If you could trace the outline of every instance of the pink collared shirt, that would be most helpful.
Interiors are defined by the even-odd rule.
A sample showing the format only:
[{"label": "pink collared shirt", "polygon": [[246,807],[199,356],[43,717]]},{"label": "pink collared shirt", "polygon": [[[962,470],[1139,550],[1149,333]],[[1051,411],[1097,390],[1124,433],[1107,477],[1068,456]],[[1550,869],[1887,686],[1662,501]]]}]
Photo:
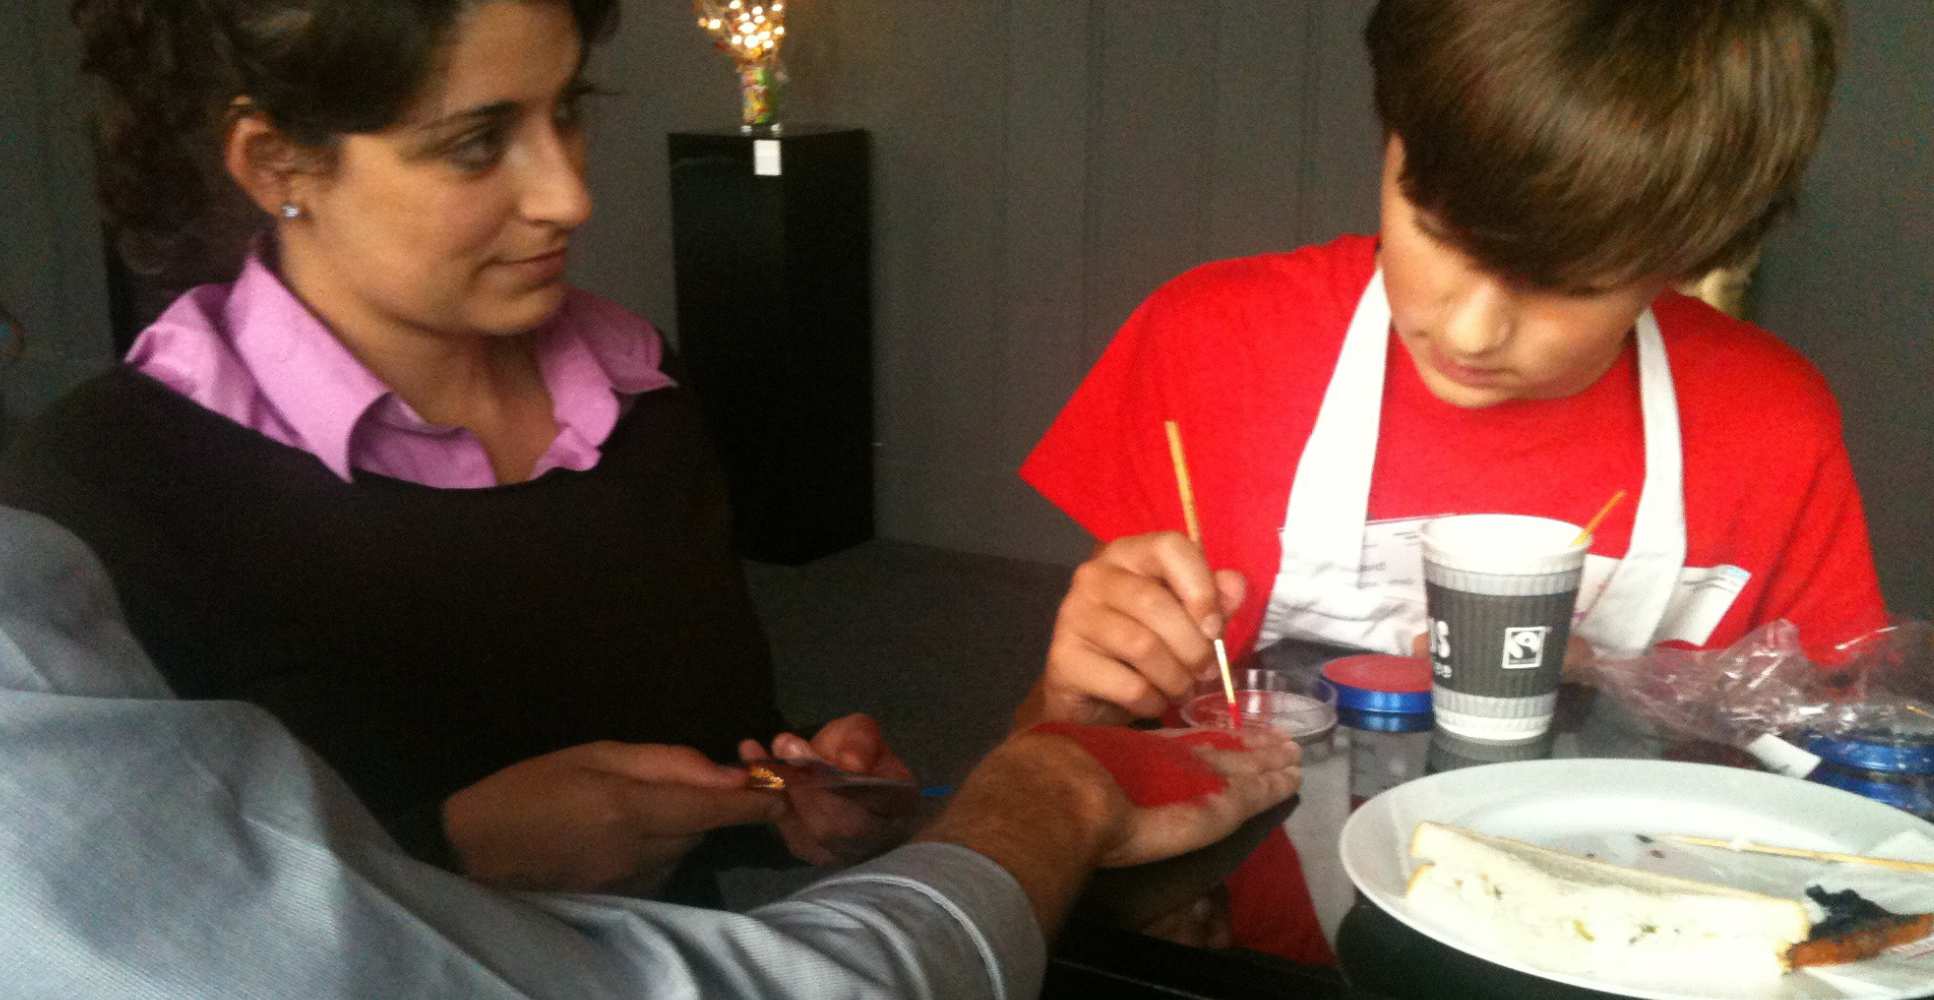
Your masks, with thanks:
[{"label": "pink collared shirt", "polygon": [[[283,444],[310,453],[346,482],[358,470],[438,488],[482,488],[500,484],[481,442],[466,429],[428,423],[356,359],[255,254],[251,255],[235,283],[201,286],[185,294],[137,338],[126,360],[131,366],[212,411]],[[552,402],[558,434],[533,467],[532,479],[552,469],[586,470],[598,464],[603,445],[632,396],[675,384],[659,368],[664,345],[651,324],[602,298],[572,288],[559,311],[536,335],[536,357]]]}]

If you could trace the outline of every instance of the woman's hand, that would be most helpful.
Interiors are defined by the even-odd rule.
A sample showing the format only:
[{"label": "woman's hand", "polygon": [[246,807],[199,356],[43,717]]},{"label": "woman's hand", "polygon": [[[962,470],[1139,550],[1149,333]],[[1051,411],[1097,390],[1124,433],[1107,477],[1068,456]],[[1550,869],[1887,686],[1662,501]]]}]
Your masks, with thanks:
[{"label": "woman's hand", "polygon": [[[903,841],[910,833],[918,797],[910,791],[879,792],[805,788],[787,789],[783,801],[788,807],[776,824],[789,850],[802,861],[822,865],[861,861]],[[909,769],[886,744],[876,721],[862,713],[839,718],[821,728],[810,742],[794,734],[784,732],[773,739],[769,754],[756,740],[743,740],[739,749],[742,761],[771,757],[790,762],[819,761],[847,771],[897,779],[913,779]]]},{"label": "woman's hand", "polygon": [[507,888],[591,891],[623,884],[627,891],[650,893],[708,831],[726,826],[777,821],[785,805],[769,793],[748,789],[744,769],[716,765],[693,748],[604,741],[580,745],[516,763],[452,795],[443,805],[443,826],[466,874],[479,881]]},{"label": "woman's hand", "polygon": [[1122,538],[1103,546],[1076,570],[1057,617],[1044,675],[1016,718],[1021,727],[1045,720],[1114,725],[1135,717],[1155,717],[1216,671],[1212,641],[1243,602],[1247,586],[1239,573],[1229,570],[1211,571],[1199,546],[1177,532],[1162,532]]}]

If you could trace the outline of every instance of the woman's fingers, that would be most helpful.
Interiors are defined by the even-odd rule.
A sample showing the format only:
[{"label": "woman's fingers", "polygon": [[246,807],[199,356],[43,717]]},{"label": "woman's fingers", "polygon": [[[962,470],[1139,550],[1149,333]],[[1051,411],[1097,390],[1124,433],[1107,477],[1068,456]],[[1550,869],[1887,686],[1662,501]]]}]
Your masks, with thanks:
[{"label": "woman's fingers", "polygon": [[821,729],[811,741],[811,748],[821,758],[849,771],[893,777],[910,777],[910,772],[888,748],[877,720],[863,713],[854,713],[835,720]]},{"label": "woman's fingers", "polygon": [[634,818],[640,834],[647,837],[677,837],[694,835],[722,827],[776,822],[784,816],[788,807],[784,797],[767,791],[743,788],[726,789],[667,784],[636,783],[627,785],[617,792]]},{"label": "woman's fingers", "polygon": [[773,756],[781,760],[796,763],[816,761],[824,763],[831,763],[821,759],[810,742],[795,734],[789,732],[776,735],[772,740],[771,747]]},{"label": "woman's fingers", "polygon": [[683,784],[711,788],[736,788],[745,785],[744,769],[717,764],[692,747],[600,741],[560,751],[575,758],[572,762],[580,766],[647,783]]}]

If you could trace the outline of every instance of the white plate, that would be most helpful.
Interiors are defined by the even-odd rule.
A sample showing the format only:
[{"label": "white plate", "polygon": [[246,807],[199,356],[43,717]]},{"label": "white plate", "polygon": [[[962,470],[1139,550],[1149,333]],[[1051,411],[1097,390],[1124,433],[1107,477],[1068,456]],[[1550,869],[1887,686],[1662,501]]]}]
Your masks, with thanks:
[{"label": "white plate", "polygon": [[1745,835],[1755,842],[1862,854],[1890,836],[1913,830],[1934,838],[1934,826],[1899,810],[1819,784],[1730,767],[1646,760],[1571,759],[1512,762],[1450,771],[1408,782],[1367,802],[1345,823],[1340,840],[1341,859],[1352,881],[1377,906],[1420,933],[1497,965],[1573,985],[1653,1000],[1903,1000],[1934,991],[1934,982],[1914,975],[1877,975],[1892,982],[1858,982],[1863,969],[1882,960],[1785,974],[1774,987],[1700,983],[1697,987],[1643,980],[1643,970],[1631,970],[1631,978],[1591,978],[1550,972],[1529,965],[1491,943],[1466,937],[1460,929],[1411,911],[1406,903],[1410,837],[1418,821],[1429,820],[1599,858],[1611,863],[1796,898],[1822,866],[1813,862],[1644,841],[1638,836],[1668,833],[1729,839]]}]

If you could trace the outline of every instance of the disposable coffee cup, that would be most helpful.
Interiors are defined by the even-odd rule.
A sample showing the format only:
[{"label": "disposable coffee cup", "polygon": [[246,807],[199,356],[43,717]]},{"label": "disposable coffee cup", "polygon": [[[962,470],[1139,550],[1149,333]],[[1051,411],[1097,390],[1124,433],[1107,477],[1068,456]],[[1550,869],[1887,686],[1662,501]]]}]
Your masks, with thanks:
[{"label": "disposable coffee cup", "polygon": [[1589,537],[1579,539],[1580,527],[1559,520],[1515,515],[1469,515],[1434,519],[1421,528],[1429,648],[1433,674],[1432,703],[1437,727],[1469,740],[1517,742],[1539,736],[1550,729]]}]

